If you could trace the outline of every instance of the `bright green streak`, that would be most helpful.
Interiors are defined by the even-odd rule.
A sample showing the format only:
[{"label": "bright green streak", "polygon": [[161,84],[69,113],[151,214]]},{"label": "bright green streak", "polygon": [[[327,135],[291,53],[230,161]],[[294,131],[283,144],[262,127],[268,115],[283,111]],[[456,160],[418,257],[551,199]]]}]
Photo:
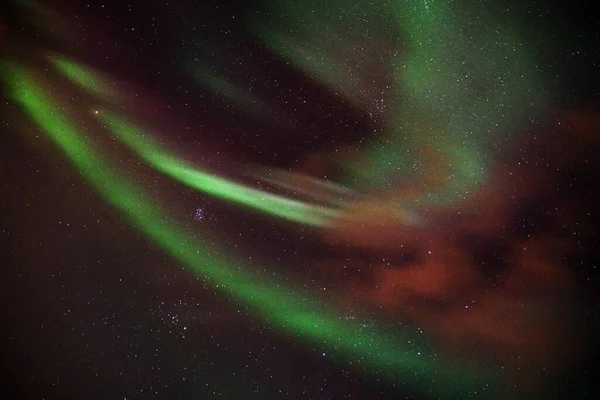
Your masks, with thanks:
[{"label": "bright green streak", "polygon": [[336,215],[336,211],[323,207],[307,204],[240,185],[227,180],[196,169],[163,150],[134,125],[110,112],[103,112],[100,117],[111,131],[120,139],[138,153],[141,157],[158,170],[193,188],[222,199],[245,205],[268,214],[314,226],[324,226],[328,220]]},{"label": "bright green streak", "polygon": [[[255,209],[270,215],[313,226],[324,226],[333,217],[338,214],[335,210],[305,203],[244,186],[200,170],[184,162],[176,156],[167,152],[133,124],[109,111],[103,111],[99,116],[112,132],[150,164],[163,173],[195,189],[210,195]],[[60,57],[50,57],[51,61],[61,73],[65,74],[71,81],[92,94],[104,96],[109,93],[106,85],[100,77],[89,69],[76,62]],[[224,90],[235,90],[227,86]]]},{"label": "bright green streak", "polygon": [[[323,346],[330,353],[369,372],[385,377],[395,383],[408,382],[423,392],[447,396],[467,396],[471,389],[482,390],[477,378],[473,377],[473,371],[465,371],[452,363],[430,360],[427,355],[429,350],[421,348],[422,355],[418,355],[417,350],[404,346],[408,338],[389,335],[376,328],[367,327],[340,318],[323,307],[324,300],[313,295],[312,299],[297,293],[292,287],[282,282],[268,282],[258,279],[246,270],[226,261],[216,248],[197,242],[186,230],[165,218],[160,217],[165,213],[142,190],[127,180],[94,150],[92,144],[79,133],[75,124],[70,120],[61,107],[52,103],[49,94],[23,67],[8,65],[4,70],[5,86],[11,88],[11,97],[20,104],[29,117],[38,124],[61,149],[102,197],[124,214],[138,229],[194,274],[201,276],[230,296],[251,308],[267,322],[287,333]],[[416,337],[410,337],[414,344],[420,340]]]}]

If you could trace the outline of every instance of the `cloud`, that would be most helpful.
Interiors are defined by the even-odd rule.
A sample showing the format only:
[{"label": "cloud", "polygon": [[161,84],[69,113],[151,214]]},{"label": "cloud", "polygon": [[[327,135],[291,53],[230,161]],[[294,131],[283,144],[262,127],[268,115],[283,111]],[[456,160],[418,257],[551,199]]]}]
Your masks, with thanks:
[{"label": "cloud", "polygon": [[[545,374],[566,367],[566,361],[576,350],[579,336],[571,328],[574,319],[572,295],[576,289],[575,279],[564,260],[575,248],[573,240],[561,233],[565,228],[578,225],[572,198],[578,194],[554,195],[565,177],[559,171],[575,162],[571,155],[579,152],[564,152],[565,146],[571,146],[573,137],[562,134],[562,139],[551,142],[558,150],[547,145],[549,152],[541,153],[539,144],[529,144],[528,159],[517,155],[491,167],[489,183],[474,191],[459,204],[414,209],[422,218],[423,223],[410,223],[397,211],[403,197],[374,195],[363,199],[347,208],[345,217],[333,222],[323,237],[331,245],[355,248],[373,255],[367,267],[361,262],[361,269],[371,269],[369,278],[350,278],[345,290],[350,302],[371,304],[394,318],[407,319],[433,335],[438,346],[463,360],[473,360],[505,368],[512,383],[533,387]],[[412,254],[412,256],[391,261],[391,254]],[[351,268],[351,261],[345,260],[345,269]]]}]

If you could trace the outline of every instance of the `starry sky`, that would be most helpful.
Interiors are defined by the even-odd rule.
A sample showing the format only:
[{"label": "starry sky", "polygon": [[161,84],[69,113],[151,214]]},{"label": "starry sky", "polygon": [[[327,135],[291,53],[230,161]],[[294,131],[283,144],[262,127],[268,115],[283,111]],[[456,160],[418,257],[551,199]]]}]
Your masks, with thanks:
[{"label": "starry sky", "polygon": [[599,320],[598,197],[600,193],[600,28],[597,10],[572,3],[497,1],[290,1],[12,1],[0,7],[1,243],[0,307],[3,390],[24,399],[265,399],[596,398]]}]

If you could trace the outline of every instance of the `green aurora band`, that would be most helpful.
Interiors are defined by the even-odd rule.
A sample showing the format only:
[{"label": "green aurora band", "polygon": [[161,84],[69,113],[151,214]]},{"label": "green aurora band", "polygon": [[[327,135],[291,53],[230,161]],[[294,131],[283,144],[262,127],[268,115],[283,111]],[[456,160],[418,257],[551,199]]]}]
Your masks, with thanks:
[{"label": "green aurora band", "polygon": [[[381,129],[387,137],[372,142],[360,152],[365,155],[353,165],[345,165],[350,186],[366,189],[390,185],[398,177],[419,182],[429,160],[420,156],[422,149],[442,160],[443,184],[423,189],[424,195],[412,199],[398,198],[399,205],[447,204],[461,200],[463,194],[485,183],[489,148],[506,144],[509,134],[526,118],[543,110],[543,87],[535,70],[531,52],[501,20],[485,7],[452,4],[433,0],[428,2],[414,1],[382,2],[374,8],[366,2],[342,3],[322,2],[319,9],[299,8],[289,1],[274,1],[271,15],[281,15],[285,20],[254,25],[256,33],[281,56],[360,107],[369,108],[375,95],[384,97],[387,109],[382,116]],[[344,319],[324,305],[328,301],[320,295],[307,296],[282,281],[260,279],[215,247],[191,238],[192,233],[163,217],[165,213],[146,193],[103,159],[60,106],[52,102],[52,96],[33,72],[15,64],[5,64],[2,75],[12,97],[58,146],[104,199],[128,217],[133,225],[196,276],[200,276],[286,334],[317,344],[346,362],[395,383],[408,383],[428,396],[467,397],[475,390],[485,392],[490,376],[483,368],[465,367],[431,356],[432,352],[423,347],[418,351],[404,343],[422,340],[418,335],[392,334],[381,327],[372,328]],[[323,226],[340,211],[299,202],[237,184],[198,169],[165,151],[125,117],[107,109],[98,116],[111,132],[157,170],[200,191],[280,218],[315,226]],[[50,61],[69,80],[101,100],[110,101],[118,96],[101,74],[63,57],[52,56]],[[374,65],[360,66],[361,48],[369,50],[368,57],[381,61],[388,73],[376,82],[369,74]],[[208,86],[240,104],[250,100],[221,79]],[[373,21],[391,24],[393,35]],[[457,22],[457,15],[472,17],[466,22]],[[204,74],[201,78],[210,81],[213,77]],[[280,31],[273,26],[288,27]]]},{"label": "green aurora band", "polygon": [[109,111],[103,111],[99,117],[117,137],[135,151],[147,162],[163,173],[195,189],[207,194],[244,205],[271,215],[313,226],[324,226],[328,220],[338,214],[335,210],[305,203],[244,186],[216,176],[193,167],[183,162],[175,156],[164,151],[133,124]]},{"label": "green aurora band", "polygon": [[[447,205],[464,199],[465,194],[487,182],[487,167],[493,156],[507,144],[513,132],[545,111],[548,96],[534,57],[535,51],[526,46],[510,18],[510,11],[503,9],[494,1],[468,1],[454,2],[434,0],[354,1],[325,0],[298,6],[294,0],[268,1],[268,19],[259,18],[251,23],[251,28],[278,55],[365,111],[379,115],[378,135],[361,149],[362,157],[344,165],[346,185],[368,191],[413,182],[422,186],[421,195],[414,198],[398,197],[399,206]],[[435,184],[424,179],[431,172],[433,163],[437,169]]]},{"label": "green aurora band", "polygon": [[[96,115],[116,137],[156,169],[189,187],[209,195],[257,210],[266,214],[306,225],[318,227],[326,227],[333,218],[353,218],[343,210],[344,202],[342,201],[333,208],[295,200],[245,186],[217,176],[194,166],[168,151],[138,126],[108,109],[104,109]],[[108,87],[108,80],[98,71],[62,56],[50,56],[49,61],[65,76],[72,82],[90,94],[98,97],[110,104],[110,95],[117,99],[120,97],[118,92]],[[410,206],[397,208],[395,217],[409,225],[416,225],[424,223],[419,215]],[[269,182],[269,176],[256,177]]]},{"label": "green aurora band", "polygon": [[[216,197],[252,208],[270,215],[312,226],[324,226],[326,222],[338,214],[336,210],[320,206],[305,203],[238,184],[197,168],[183,161],[175,155],[168,152],[131,122],[106,109],[97,115],[118,138],[132,149],[148,163],[161,172],[195,189]],[[105,100],[109,94],[117,95],[108,88],[108,80],[104,78],[97,72],[65,57],[51,56],[50,61],[63,75],[92,95],[98,96]]]},{"label": "green aurora band", "polygon": [[40,83],[40,77],[22,66],[5,62],[2,75],[10,97],[20,105],[25,113],[52,139],[99,194],[129,219],[130,223],[193,274],[201,277],[226,295],[245,305],[257,315],[282,332],[310,342],[365,372],[385,378],[395,385],[407,384],[427,395],[468,396],[474,391],[491,390],[489,372],[471,365],[468,369],[453,361],[443,360],[424,345],[418,349],[405,343],[423,343],[423,338],[418,335],[391,333],[382,328],[365,326],[357,322],[345,319],[325,306],[327,299],[315,294],[308,297],[281,280],[259,278],[227,257],[217,248],[192,237],[192,233],[164,216],[165,212],[153,201],[152,197],[127,179],[105,159],[101,157],[89,139],[80,132],[77,125],[64,111],[69,108],[52,102],[51,92]]}]

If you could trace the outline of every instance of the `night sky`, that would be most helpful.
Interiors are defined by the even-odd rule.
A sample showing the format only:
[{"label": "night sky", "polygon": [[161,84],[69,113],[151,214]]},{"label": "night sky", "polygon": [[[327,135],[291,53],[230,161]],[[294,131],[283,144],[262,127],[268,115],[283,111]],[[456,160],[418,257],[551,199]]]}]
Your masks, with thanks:
[{"label": "night sky", "polygon": [[597,398],[599,308],[600,212],[600,20],[598,10],[573,3],[498,1],[293,1],[5,1],[0,8],[0,168],[1,264],[0,293],[2,399],[270,399]]}]

